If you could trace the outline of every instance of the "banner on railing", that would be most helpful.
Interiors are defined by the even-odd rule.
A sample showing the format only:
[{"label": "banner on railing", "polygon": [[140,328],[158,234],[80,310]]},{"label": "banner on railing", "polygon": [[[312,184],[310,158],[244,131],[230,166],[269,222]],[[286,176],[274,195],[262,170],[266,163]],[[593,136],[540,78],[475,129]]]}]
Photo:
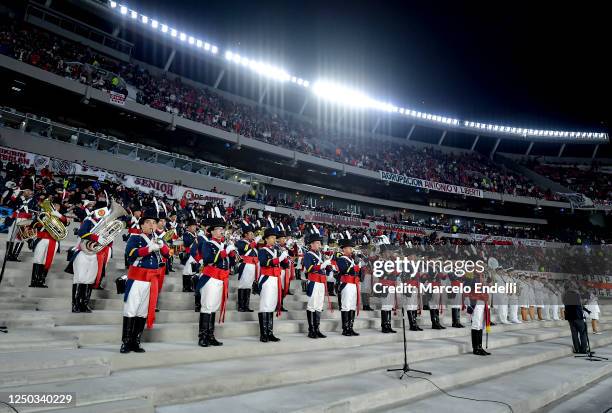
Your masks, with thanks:
[{"label": "banner on railing", "polygon": [[380,170],[380,174],[381,180],[387,181],[418,188],[454,194],[483,198],[483,191],[476,188],[466,187],[450,184],[436,182],[423,179],[410,177],[400,174]]},{"label": "banner on railing", "polygon": [[423,227],[403,225],[404,224],[396,224],[381,222],[376,222],[372,221],[370,224],[370,228],[382,231],[395,232],[401,234],[405,234],[413,236],[424,236],[430,234],[434,230],[423,228]]},{"label": "banner on railing", "polygon": [[108,181],[124,185],[126,188],[135,189],[147,193],[153,193],[156,197],[180,200],[184,198],[189,202],[204,203],[209,202],[222,202],[226,206],[233,205],[235,197],[183,186],[157,180],[129,175],[87,165],[30,153],[0,146],[0,160],[13,162],[30,166],[35,165],[39,170],[45,167],[55,174],[65,176],[85,176],[94,177],[101,181]]},{"label": "banner on railing", "polygon": [[361,227],[369,225],[369,221],[354,217],[349,216],[337,215],[314,211],[305,211],[303,216],[305,221],[310,222],[323,223],[335,225],[339,225],[355,227]]}]

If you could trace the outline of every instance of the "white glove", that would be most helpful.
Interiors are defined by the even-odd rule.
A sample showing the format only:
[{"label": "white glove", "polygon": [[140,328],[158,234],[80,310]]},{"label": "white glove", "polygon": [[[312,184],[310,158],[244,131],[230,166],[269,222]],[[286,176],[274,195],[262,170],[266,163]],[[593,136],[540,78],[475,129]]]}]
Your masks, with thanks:
[{"label": "white glove", "polygon": [[230,254],[231,252],[236,250],[235,246],[232,244],[231,244],[227,246],[225,250],[227,254]]},{"label": "white glove", "polygon": [[331,260],[327,260],[323,262],[321,266],[321,269],[324,269],[331,265]]},{"label": "white glove", "polygon": [[156,243],[151,243],[149,246],[149,253],[155,252],[160,250],[161,246],[160,244]]},{"label": "white glove", "polygon": [[256,236],[254,240],[257,244],[258,243],[261,241],[262,237],[260,236]]},{"label": "white glove", "polygon": [[285,251],[283,251],[280,256],[279,259],[279,261],[283,261],[288,257],[288,253]]}]

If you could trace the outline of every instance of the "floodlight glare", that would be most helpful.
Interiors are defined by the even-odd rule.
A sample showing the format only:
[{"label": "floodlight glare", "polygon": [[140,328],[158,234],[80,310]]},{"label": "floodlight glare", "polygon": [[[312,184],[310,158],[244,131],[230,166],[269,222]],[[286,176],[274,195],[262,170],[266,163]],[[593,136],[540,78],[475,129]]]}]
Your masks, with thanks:
[{"label": "floodlight glare", "polygon": [[143,15],[141,16],[141,20],[143,24],[147,24],[148,22],[148,17]]},{"label": "floodlight glare", "polygon": [[196,47],[201,48],[203,46],[203,42],[201,40],[197,39],[196,42]]},{"label": "floodlight glare", "polygon": [[225,56],[226,59],[228,60],[232,60],[233,58],[233,53],[230,51],[226,51]]},{"label": "floodlight glare", "polygon": [[117,7],[117,3],[114,1],[110,1],[110,6],[111,8],[115,8]]},{"label": "floodlight glare", "polygon": [[211,47],[211,51],[213,54],[217,54],[218,52],[218,48],[217,46],[213,46]]},{"label": "floodlight glare", "polygon": [[152,20],[151,23],[151,25],[153,29],[157,29],[159,24],[158,21],[154,20]]},{"label": "floodlight glare", "polygon": [[187,35],[184,33],[180,33],[179,38],[181,41],[185,41],[187,39]]},{"label": "floodlight glare", "polygon": [[171,29],[171,36],[173,37],[177,37],[178,33],[176,29]]},{"label": "floodlight glare", "polygon": [[167,33],[168,31],[168,26],[164,24],[161,25],[161,30],[163,33]]},{"label": "floodlight glare", "polygon": [[132,10],[130,14],[132,19],[136,19],[138,17],[138,13],[137,12]]},{"label": "floodlight glare", "polygon": [[308,88],[310,83],[309,82],[308,80],[304,80],[303,85],[304,87]]},{"label": "floodlight glare", "polygon": [[188,38],[188,43],[193,45],[195,42],[195,41],[194,37],[190,36]]},{"label": "floodlight glare", "polygon": [[211,45],[207,42],[205,42],[204,45],[204,49],[207,51],[209,51],[211,47]]},{"label": "floodlight glare", "polygon": [[120,13],[124,15],[126,15],[128,11],[127,7],[123,6],[121,6],[120,9]]}]

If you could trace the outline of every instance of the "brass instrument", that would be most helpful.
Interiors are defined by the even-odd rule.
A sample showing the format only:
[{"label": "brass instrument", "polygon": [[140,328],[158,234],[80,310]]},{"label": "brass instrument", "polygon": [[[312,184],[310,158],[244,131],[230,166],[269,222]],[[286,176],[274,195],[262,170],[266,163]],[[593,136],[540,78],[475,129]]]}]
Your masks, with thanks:
[{"label": "brass instrument", "polygon": [[65,226],[62,221],[58,217],[53,214],[54,210],[50,200],[46,198],[40,206],[42,212],[39,213],[37,219],[38,221],[44,228],[56,241],[60,241],[66,238],[67,234],[67,230]]},{"label": "brass instrument", "polygon": [[164,242],[168,243],[168,242],[172,240],[172,239],[176,233],[176,229],[172,228],[171,229],[165,232],[162,238]]},{"label": "brass instrument", "polygon": [[36,237],[37,233],[36,229],[32,225],[32,220],[28,219],[24,219],[15,223],[17,230],[17,237],[23,241],[27,241]]},{"label": "brass instrument", "polygon": [[125,223],[117,218],[129,215],[127,212],[120,204],[113,200],[110,209],[110,213],[102,218],[94,227],[90,233],[98,235],[98,239],[104,239],[103,243],[85,240],[81,240],[80,247],[81,251],[89,255],[93,255],[99,252],[113,241],[114,238],[118,236],[125,227]]}]

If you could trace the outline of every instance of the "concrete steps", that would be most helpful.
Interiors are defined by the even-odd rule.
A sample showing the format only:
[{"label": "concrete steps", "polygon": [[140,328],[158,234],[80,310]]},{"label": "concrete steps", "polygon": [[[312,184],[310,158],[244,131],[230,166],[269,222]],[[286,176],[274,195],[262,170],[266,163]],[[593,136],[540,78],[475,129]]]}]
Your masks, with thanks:
[{"label": "concrete steps", "polygon": [[[489,412],[508,411],[508,407],[478,403],[473,403],[438,395],[438,390],[427,381],[407,377],[400,381],[398,373],[380,369],[316,382],[273,388],[255,392],[211,399],[193,403],[157,407],[156,413],[183,413],[210,411],[239,412],[243,411],[260,412],[360,412],[375,411],[412,412],[485,411]],[[469,354],[462,354],[440,357],[431,356],[421,361],[413,356],[414,352],[409,352],[409,363],[412,368],[433,372],[432,376],[411,372],[410,376],[429,378],[446,390],[472,382],[485,383],[488,389],[475,395],[468,393],[468,397],[509,400],[507,388],[516,389],[516,394],[530,399],[534,397],[545,399],[536,389],[529,389],[531,382],[554,382],[559,373],[558,369],[551,376],[555,363],[563,365],[566,376],[571,376],[567,373],[578,367],[588,368],[588,362],[578,361],[568,355],[572,352],[566,340],[557,338],[503,347],[506,338],[495,337],[489,344],[493,355],[483,358]],[[612,337],[594,339],[594,345],[606,345],[601,354],[608,354],[612,349]],[[590,380],[612,372],[612,365],[603,366],[587,375]],[[538,373],[538,380],[528,380],[532,371]],[[462,388],[450,393],[466,395]],[[574,384],[584,383],[584,378],[573,380]],[[411,402],[432,394],[429,399]],[[516,409],[514,411],[534,411],[529,409]],[[498,381],[504,382],[506,386],[498,385]],[[547,366],[545,374],[541,366]],[[442,348],[433,348],[436,353]]]},{"label": "concrete steps", "polygon": [[[171,405],[193,401],[203,402],[192,411],[221,411],[206,404],[220,397],[236,397],[254,391],[272,391],[280,386],[294,387],[297,397],[289,404],[295,411],[301,400],[305,408],[312,409],[314,401],[322,397],[323,391],[334,383],[344,390],[361,394],[361,403],[370,407],[380,403],[389,404],[390,387],[383,384],[384,373],[372,375],[371,371],[401,365],[403,358],[401,342],[327,350],[309,351],[306,357],[294,353],[265,356],[237,358],[176,366],[144,368],[113,372],[110,376],[72,381],[69,386],[62,382],[5,388],[0,390],[43,392],[68,388],[78,393],[78,405],[96,404],[145,397],[156,406]],[[567,339],[557,339],[567,334],[566,329],[555,328],[520,332],[500,333],[491,338],[489,347],[501,355],[489,357],[487,364],[483,364],[483,359],[461,354],[470,350],[469,338],[422,340],[410,343],[410,360],[414,362],[440,363],[441,358],[461,355],[456,360],[466,360],[471,365],[476,359],[479,363],[469,373],[446,360],[446,372],[453,375],[453,379],[473,380],[486,374],[492,376],[504,371],[511,371],[563,356],[570,351]],[[261,411],[282,411],[283,398],[274,399],[274,408]],[[612,337],[597,337],[593,345],[612,343]],[[360,378],[369,391],[353,386],[352,377]],[[255,411],[256,393],[244,396],[254,405],[247,411]],[[309,392],[309,386],[321,384],[320,392]],[[331,392],[335,407],[340,399],[337,392]],[[402,383],[393,376],[388,376],[387,382]],[[234,411],[225,401],[223,411]],[[423,395],[432,390],[427,387],[422,387]],[[516,346],[502,353],[501,347]],[[353,404],[357,396],[352,393],[349,399]],[[396,392],[404,402],[405,393]],[[271,347],[276,345],[271,343],[259,345]],[[500,357],[499,362],[492,363],[495,357]],[[180,406],[181,411],[191,411]],[[217,349],[201,349],[205,352]],[[502,361],[501,354],[507,355]],[[132,358],[138,355],[125,355]]]}]

